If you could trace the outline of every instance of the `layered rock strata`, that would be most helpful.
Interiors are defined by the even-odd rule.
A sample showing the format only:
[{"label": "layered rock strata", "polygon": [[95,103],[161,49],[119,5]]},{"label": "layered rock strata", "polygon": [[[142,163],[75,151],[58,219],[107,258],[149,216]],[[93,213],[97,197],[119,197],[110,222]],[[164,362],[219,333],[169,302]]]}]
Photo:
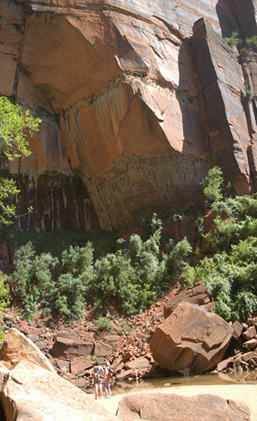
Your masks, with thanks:
[{"label": "layered rock strata", "polygon": [[[72,219],[69,230],[97,230],[97,218],[101,227],[107,229],[134,222],[142,215],[151,215],[154,211],[163,215],[198,198],[199,183],[206,174],[209,166],[221,165],[227,182],[231,182],[238,194],[251,192],[255,175],[255,154],[250,152],[255,138],[256,115],[253,103],[245,107],[241,100],[245,89],[245,71],[238,62],[237,52],[226,45],[219,35],[225,24],[228,32],[235,29],[240,11],[239,3],[235,0],[226,3],[222,0],[133,2],[117,0],[99,1],[18,1],[5,0],[0,6],[2,24],[0,56],[0,93],[12,97],[43,119],[40,132],[31,144],[32,154],[18,166],[15,162],[10,169],[14,173],[21,172],[23,190],[30,203],[34,205],[35,212],[18,227],[22,230],[42,232],[66,228],[68,214]],[[47,177],[47,186],[53,186],[54,200],[39,200],[42,190],[39,180]],[[251,35],[257,29],[253,12],[256,5],[254,0],[248,0],[244,16],[251,16]],[[70,178],[73,189],[69,193],[55,180],[64,176]],[[84,194],[78,194],[72,180],[76,175],[84,186]],[[252,76],[255,71],[255,61],[247,59],[245,67]],[[70,207],[77,209],[74,216]]]}]

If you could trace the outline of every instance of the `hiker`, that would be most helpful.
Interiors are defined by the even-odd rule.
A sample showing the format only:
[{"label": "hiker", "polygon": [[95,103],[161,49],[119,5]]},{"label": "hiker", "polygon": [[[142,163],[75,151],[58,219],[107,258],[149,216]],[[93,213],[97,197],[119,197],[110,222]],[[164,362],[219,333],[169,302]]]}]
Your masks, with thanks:
[{"label": "hiker", "polygon": [[107,398],[111,397],[110,382],[113,373],[111,368],[110,365],[109,361],[107,361],[105,362],[104,375],[104,390]]},{"label": "hiker", "polygon": [[98,361],[97,362],[96,360],[95,365],[92,369],[90,374],[92,375],[94,379],[95,397],[96,401],[98,398],[98,392],[99,390],[100,397],[103,398],[102,393],[102,375],[104,371],[102,365],[101,367]]}]

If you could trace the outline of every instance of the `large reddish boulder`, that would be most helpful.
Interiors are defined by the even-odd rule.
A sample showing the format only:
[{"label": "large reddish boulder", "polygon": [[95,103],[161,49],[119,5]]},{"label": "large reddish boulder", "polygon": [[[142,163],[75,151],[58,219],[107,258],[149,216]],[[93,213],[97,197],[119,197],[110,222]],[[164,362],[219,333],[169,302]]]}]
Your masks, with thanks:
[{"label": "large reddish boulder", "polygon": [[200,306],[184,302],[180,302],[177,306],[173,313],[157,328],[152,337],[150,345],[154,359],[162,369],[165,369],[172,373],[191,374],[200,374],[212,370],[221,361],[228,346],[233,333],[233,329],[228,323],[215,313],[204,311]]}]

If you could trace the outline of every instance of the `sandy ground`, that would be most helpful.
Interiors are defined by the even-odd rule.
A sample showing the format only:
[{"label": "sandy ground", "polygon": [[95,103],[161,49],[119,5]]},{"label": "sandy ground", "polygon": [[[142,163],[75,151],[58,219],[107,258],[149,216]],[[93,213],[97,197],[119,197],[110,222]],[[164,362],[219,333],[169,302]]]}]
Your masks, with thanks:
[{"label": "sandy ground", "polygon": [[[243,402],[248,405],[251,412],[251,421],[257,421],[257,385],[241,384],[230,384],[226,385],[215,385],[183,386],[175,386],[167,388],[162,388],[147,390],[143,390],[139,393],[154,393],[158,392],[169,393],[175,393],[179,395],[186,396],[192,396],[200,394],[210,394],[217,395],[223,398],[230,399]],[[120,399],[125,395],[115,395],[108,399],[99,400],[98,403],[111,413],[116,414],[116,413]]]}]

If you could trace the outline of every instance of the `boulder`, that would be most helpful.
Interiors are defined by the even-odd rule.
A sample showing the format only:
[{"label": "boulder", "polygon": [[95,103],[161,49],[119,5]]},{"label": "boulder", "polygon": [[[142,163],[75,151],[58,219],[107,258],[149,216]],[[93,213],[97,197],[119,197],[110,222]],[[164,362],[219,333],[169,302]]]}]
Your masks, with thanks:
[{"label": "boulder", "polygon": [[244,342],[244,346],[249,348],[253,350],[257,348],[257,339],[255,338],[251,338],[253,339],[250,339]]},{"label": "boulder", "polygon": [[60,370],[59,372],[60,369],[62,373],[70,373],[70,367],[71,363],[69,361],[63,360],[56,360],[55,362],[57,367],[58,373],[59,374],[60,374]]},{"label": "boulder", "polygon": [[98,357],[107,357],[111,355],[113,351],[113,349],[111,345],[106,344],[102,342],[96,342],[95,344],[94,351],[94,355]]},{"label": "boulder", "polygon": [[222,420],[231,421],[245,421],[250,420],[250,412],[248,407],[243,403],[225,399],[211,395],[199,395],[192,397],[186,397],[173,394],[159,393],[151,393],[145,394],[129,394],[120,400],[117,414],[121,417],[125,416],[133,420],[161,421],[189,421],[218,421]]},{"label": "boulder", "polygon": [[255,337],[256,333],[256,329],[255,326],[250,326],[247,330],[242,333],[244,334],[242,334],[244,339],[248,341],[249,340]]},{"label": "boulder", "polygon": [[70,359],[75,358],[82,356],[91,355],[93,352],[94,347],[94,343],[90,341],[82,341],[73,339],[69,339],[64,337],[59,337],[57,336],[50,352],[54,357],[62,359],[62,358],[66,359]]},{"label": "boulder", "polygon": [[134,377],[136,377],[136,374],[134,370],[133,369],[129,369],[127,370],[122,371],[118,374],[116,374],[115,378],[118,380],[123,380],[128,379]]},{"label": "boulder", "polygon": [[113,421],[117,418],[106,411],[90,396],[83,392],[71,383],[45,369],[37,366],[33,363],[28,361],[21,361],[17,365],[5,378],[1,393],[1,399],[5,414],[6,420],[27,421],[35,420],[40,421],[80,421],[84,420],[91,421]]},{"label": "boulder", "polygon": [[45,356],[33,342],[23,334],[16,329],[12,327],[6,335],[2,347],[0,351],[0,360],[10,369],[14,367],[22,360],[27,360],[55,374],[56,373],[53,367],[49,361]]},{"label": "boulder", "polygon": [[157,328],[153,335],[150,343],[150,347],[154,358],[161,368],[167,370],[172,373],[191,374],[200,374],[212,370],[222,359],[229,344],[233,331],[232,327],[218,315],[210,312],[205,311],[199,306],[184,302],[178,304],[173,313],[161,324]]},{"label": "boulder", "polygon": [[94,364],[92,360],[88,358],[89,359],[83,358],[75,358],[77,359],[72,359],[70,363],[70,371],[72,374],[77,376],[80,375],[84,374],[86,370],[92,368]]},{"label": "boulder", "polygon": [[189,288],[184,290],[170,299],[167,303],[164,309],[164,317],[167,318],[174,310],[178,304],[179,303],[183,301],[187,302],[201,306],[203,306],[209,310],[213,308],[214,304],[212,303],[210,299],[209,292],[205,286],[201,284],[191,288]]},{"label": "boulder", "polygon": [[242,324],[237,321],[235,321],[232,326],[233,330],[233,338],[237,341],[240,337],[243,331],[243,327]]},{"label": "boulder", "polygon": [[134,360],[127,362],[125,366],[126,366],[127,369],[131,369],[136,371],[140,370],[144,371],[145,369],[146,371],[150,364],[148,359],[143,357],[139,358],[137,358]]},{"label": "boulder", "polygon": [[117,348],[122,346],[123,341],[123,337],[120,335],[114,335],[108,334],[109,335],[105,335],[103,338],[105,342],[113,347]]}]

